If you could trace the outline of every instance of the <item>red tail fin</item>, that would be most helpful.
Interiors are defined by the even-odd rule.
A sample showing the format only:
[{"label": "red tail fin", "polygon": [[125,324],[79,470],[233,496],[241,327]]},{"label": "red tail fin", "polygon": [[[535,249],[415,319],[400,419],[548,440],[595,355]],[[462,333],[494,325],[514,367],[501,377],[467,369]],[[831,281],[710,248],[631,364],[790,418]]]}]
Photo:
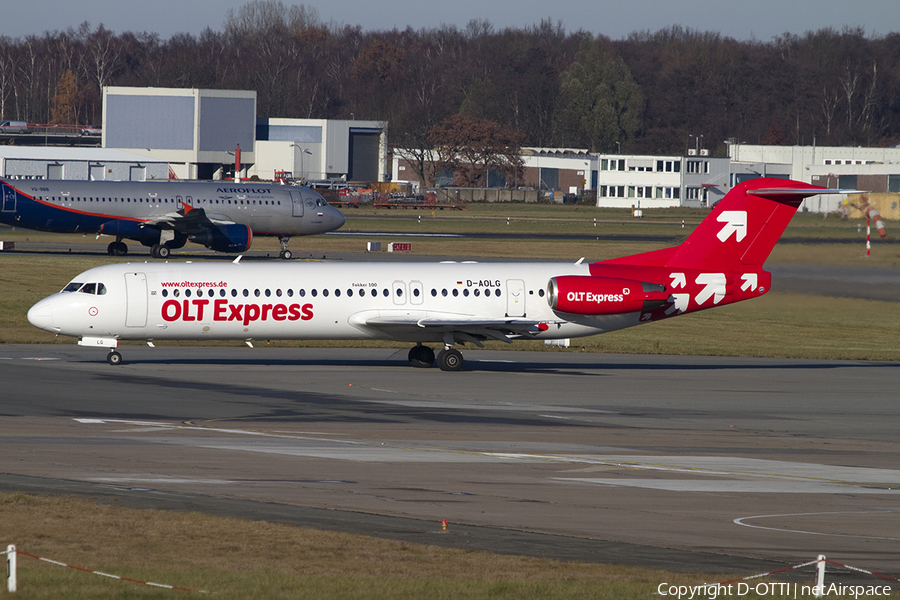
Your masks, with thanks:
[{"label": "red tail fin", "polygon": [[804,198],[833,190],[785,179],[760,178],[747,181],[733,188],[684,242],[676,247],[605,261],[604,264],[641,265],[713,271],[760,269]]}]

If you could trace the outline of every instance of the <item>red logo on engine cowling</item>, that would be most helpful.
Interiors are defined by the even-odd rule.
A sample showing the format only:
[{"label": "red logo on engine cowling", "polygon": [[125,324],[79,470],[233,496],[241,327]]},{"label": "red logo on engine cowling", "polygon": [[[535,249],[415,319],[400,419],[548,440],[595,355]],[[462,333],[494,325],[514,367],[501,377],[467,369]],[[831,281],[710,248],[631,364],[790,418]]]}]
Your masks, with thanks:
[{"label": "red logo on engine cowling", "polygon": [[651,302],[661,303],[666,301],[668,294],[663,285],[647,284],[657,289],[643,291],[644,285],[641,281],[612,277],[570,275],[551,278],[549,300],[552,309],[562,312],[585,315],[605,315],[638,312],[647,308],[646,303]]},{"label": "red logo on engine cowling", "polygon": [[210,318],[209,310],[211,310],[211,320],[219,322],[228,321],[235,321],[242,322],[244,326],[256,321],[294,321],[301,320],[305,321],[313,319],[313,304],[230,304],[227,299],[217,299],[212,301],[212,308],[208,308],[210,303],[209,299],[177,300],[170,299],[163,303],[161,310],[161,315],[164,320],[170,322],[179,320],[186,321],[202,321]]}]

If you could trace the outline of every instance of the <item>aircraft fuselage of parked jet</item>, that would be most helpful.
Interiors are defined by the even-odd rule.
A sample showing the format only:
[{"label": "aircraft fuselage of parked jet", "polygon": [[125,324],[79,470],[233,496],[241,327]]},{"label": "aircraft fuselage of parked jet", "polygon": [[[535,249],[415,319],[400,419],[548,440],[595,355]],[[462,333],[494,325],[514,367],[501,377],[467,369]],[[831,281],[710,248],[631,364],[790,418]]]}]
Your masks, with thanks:
[{"label": "aircraft fuselage of parked jet", "polygon": [[116,238],[107,248],[111,255],[127,255],[127,247],[122,240],[131,239],[151,248],[151,256],[167,258],[171,249],[182,248],[189,240],[219,252],[240,253],[249,249],[254,235],[278,236],[282,245],[282,258],[290,258],[287,242],[290,237],[323,233],[337,229],[344,224],[344,214],[327,203],[321,195],[311,189],[267,183],[195,182],[136,182],[0,179],[0,222],[17,227],[61,233],[105,234]]}]

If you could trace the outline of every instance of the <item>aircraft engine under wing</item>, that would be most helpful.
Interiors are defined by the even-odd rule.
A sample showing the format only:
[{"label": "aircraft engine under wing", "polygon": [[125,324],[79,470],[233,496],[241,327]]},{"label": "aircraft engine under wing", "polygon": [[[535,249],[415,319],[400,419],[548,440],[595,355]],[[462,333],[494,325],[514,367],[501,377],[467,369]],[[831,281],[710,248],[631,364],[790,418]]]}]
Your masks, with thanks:
[{"label": "aircraft engine under wing", "polygon": [[176,212],[169,213],[151,221],[144,222],[142,227],[160,230],[172,230],[178,234],[185,236],[193,242],[201,244],[215,251],[227,253],[239,253],[248,250],[252,242],[252,231],[247,225],[233,223],[233,221],[210,218],[204,209],[193,207],[183,202],[182,208]]},{"label": "aircraft engine under wing", "polygon": [[245,252],[252,244],[252,231],[248,226],[239,224],[211,224],[198,233],[188,235],[192,242],[199,243],[215,251],[229,253]]}]

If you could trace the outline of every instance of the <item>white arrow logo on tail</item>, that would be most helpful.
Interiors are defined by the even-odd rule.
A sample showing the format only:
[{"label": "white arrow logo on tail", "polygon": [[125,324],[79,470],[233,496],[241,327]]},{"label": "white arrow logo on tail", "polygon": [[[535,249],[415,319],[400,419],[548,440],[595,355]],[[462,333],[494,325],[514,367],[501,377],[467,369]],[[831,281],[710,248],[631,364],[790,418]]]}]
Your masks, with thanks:
[{"label": "white arrow logo on tail", "polygon": [[711,296],[713,299],[713,304],[718,304],[725,295],[726,291],[726,278],[724,273],[705,273],[698,275],[695,282],[705,286],[703,290],[697,294],[695,299],[698,305],[703,305]]},{"label": "white arrow logo on tail", "polygon": [[724,211],[717,217],[717,221],[726,223],[718,233],[717,236],[720,241],[725,242],[734,232],[736,241],[739,242],[743,240],[747,232],[747,211]]},{"label": "white arrow logo on tail", "polygon": [[690,295],[688,294],[672,294],[670,298],[674,303],[666,309],[665,314],[670,315],[676,312],[681,313],[685,312],[688,307]]},{"label": "white arrow logo on tail", "polygon": [[758,286],[758,273],[747,273],[743,274],[741,278],[744,282],[741,287],[741,291],[751,290],[755,290]]},{"label": "white arrow logo on tail", "polygon": [[670,273],[669,277],[672,279],[672,288],[682,288],[686,287],[686,277],[684,273]]}]

